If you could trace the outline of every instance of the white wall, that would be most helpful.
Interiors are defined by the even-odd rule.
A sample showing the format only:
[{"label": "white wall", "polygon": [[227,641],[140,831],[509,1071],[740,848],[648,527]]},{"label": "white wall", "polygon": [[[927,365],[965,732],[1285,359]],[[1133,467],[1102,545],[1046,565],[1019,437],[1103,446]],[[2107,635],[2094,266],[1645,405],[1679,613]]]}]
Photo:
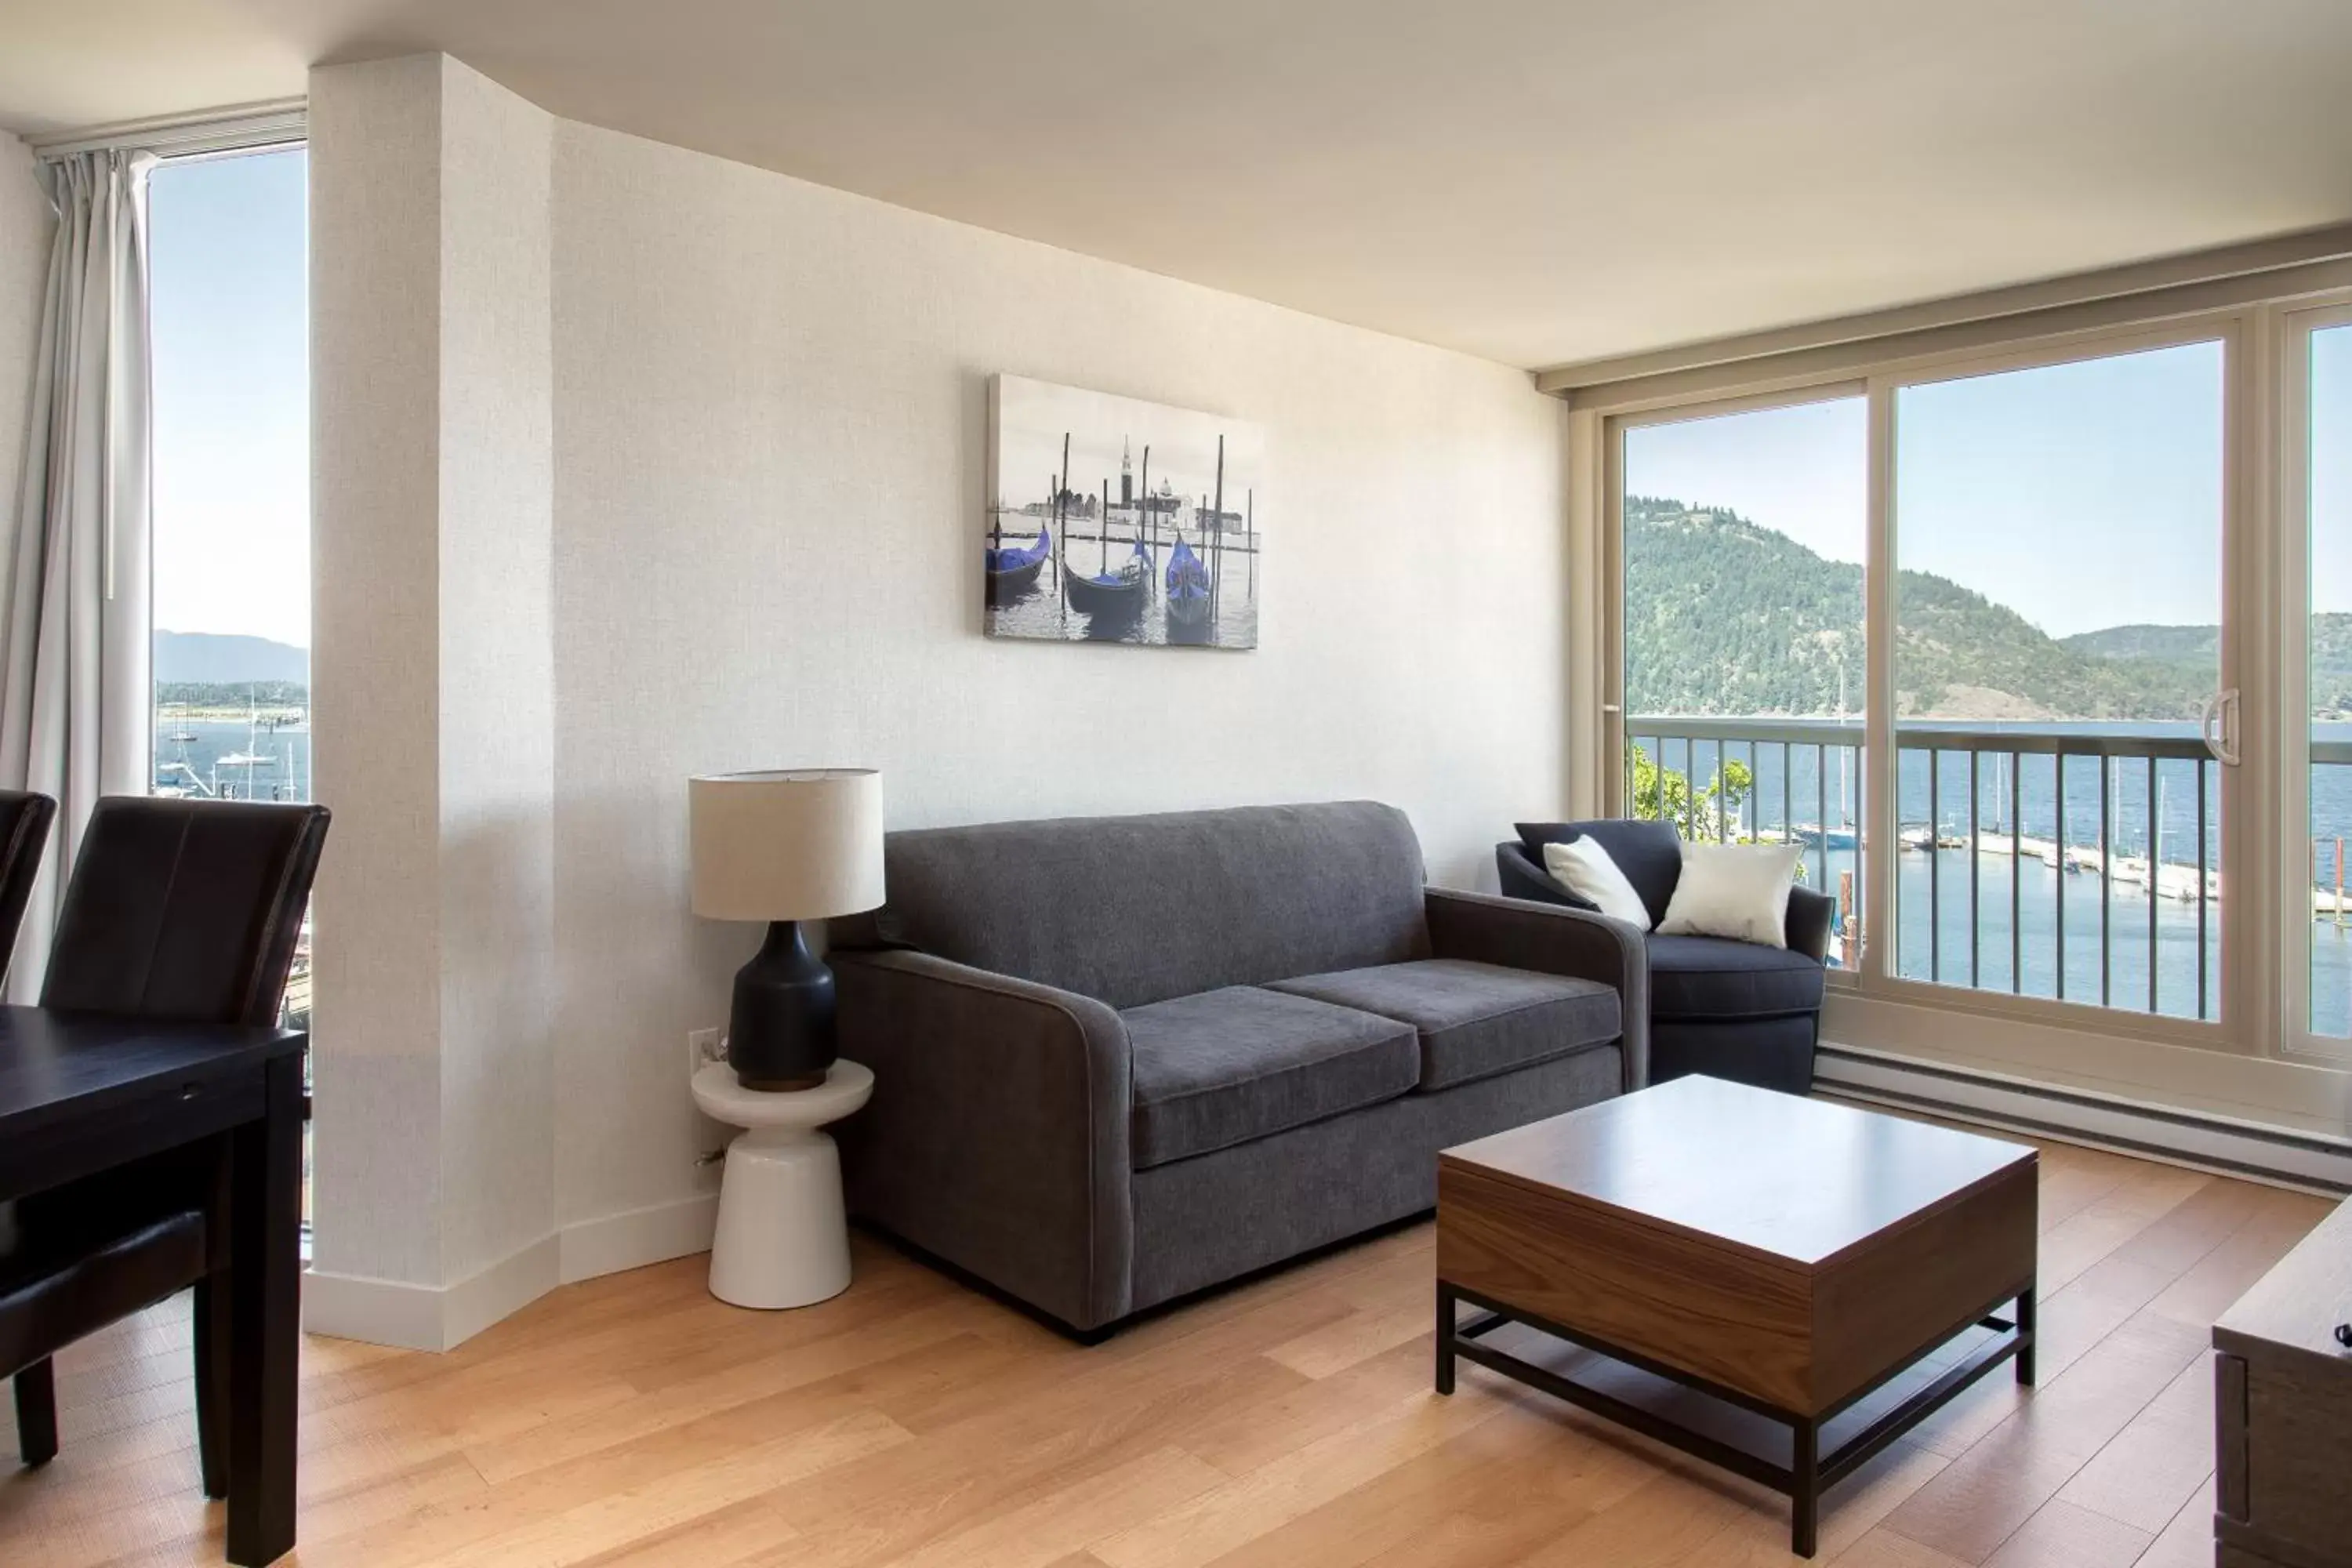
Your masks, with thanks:
[{"label": "white wall", "polygon": [[[0,563],[13,559],[27,415],[54,218],[29,149],[16,138],[0,133]],[[0,580],[5,579],[5,565],[0,565]]]},{"label": "white wall", "polygon": [[[1348,796],[1386,798],[1413,815],[1436,881],[1490,881],[1491,846],[1514,816],[1558,815],[1564,798],[1562,413],[1519,373],[559,119],[543,143],[524,115],[475,163],[452,129],[473,73],[395,62],[313,73],[313,173],[320,440],[318,685],[321,795],[338,813],[320,923],[320,1261],[334,1276],[312,1323],[392,1338],[353,1281],[403,1281],[471,1303],[443,1310],[441,1339],[547,1276],[530,1226],[545,1155],[562,1277],[632,1265],[707,1244],[711,1174],[694,1160],[723,1139],[687,1100],[684,1034],[724,1020],[730,976],[759,935],[688,913],[684,779],[694,771],[813,762],[882,768],[894,826]],[[1236,416],[1269,431],[1263,647],[1253,654],[988,641],[979,634],[986,378],[1003,371]],[[353,1056],[396,1061],[430,1032],[441,1107],[349,1132],[373,1151],[331,1184],[335,1065]],[[413,99],[437,90],[438,140],[419,149],[394,115],[371,132],[335,106],[390,84]],[[420,227],[439,237],[434,296],[416,266],[332,300],[331,273],[377,268]],[[551,535],[538,542],[536,480],[492,481],[502,458],[532,451],[541,405],[551,434]],[[548,240],[534,260],[530,215],[471,248],[463,224],[541,210],[524,161],[548,159]],[[417,1259],[386,1204],[436,1206],[433,1263]],[[549,883],[542,885],[533,779],[552,774]],[[551,304],[547,384],[523,329],[544,289]],[[372,1184],[404,1142],[431,1170]],[[438,790],[377,781],[438,757]],[[534,973],[540,930],[550,930],[551,1007]],[[394,955],[334,955],[382,928]],[[344,442],[329,450],[330,397],[341,401]],[[406,609],[434,559],[433,604]],[[385,447],[431,448],[417,471]],[[428,1091],[384,1081],[396,1105]]]},{"label": "white wall", "polygon": [[[685,777],[693,771],[786,764],[852,763],[883,770],[892,826],[1318,798],[1378,796],[1412,813],[1437,881],[1491,882],[1491,847],[1515,816],[1552,815],[1563,791],[1561,414],[1519,373],[599,129],[560,121],[555,137],[557,879],[561,994],[560,1212],[571,1222],[687,1194],[702,1134],[681,1093],[684,1032],[724,1021],[728,977],[758,936],[687,914]],[[983,639],[976,553],[984,488],[987,376],[999,370],[1259,421],[1270,444],[1262,647],[1247,654]]]},{"label": "white wall", "polygon": [[317,71],[311,102],[314,561],[313,670],[319,702],[318,796],[337,813],[318,891],[316,1247],[307,1305],[314,1325],[437,1349],[553,1283],[557,1276],[550,1047],[553,1008],[549,240],[550,117],[455,61],[427,56]]}]

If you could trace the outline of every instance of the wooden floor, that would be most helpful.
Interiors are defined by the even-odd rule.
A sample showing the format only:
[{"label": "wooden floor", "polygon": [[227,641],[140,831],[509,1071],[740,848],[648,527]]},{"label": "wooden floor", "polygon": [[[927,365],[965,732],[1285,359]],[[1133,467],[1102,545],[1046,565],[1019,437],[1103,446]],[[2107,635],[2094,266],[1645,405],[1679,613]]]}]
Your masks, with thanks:
[{"label": "wooden floor", "polygon": [[[843,1299],[793,1314],[741,1313],[708,1297],[698,1258],[565,1289],[441,1358],[314,1339],[303,1364],[301,1565],[1028,1565],[1032,1568],[1181,1568],[1192,1564],[1629,1565],[1787,1563],[1785,1501],[1466,1366],[1454,1398],[1430,1393],[1431,1228],[1423,1224],[1199,1303],[1087,1350],[875,1244],[860,1241],[857,1284]],[[2062,1145],[2043,1149],[2041,1387],[2029,1396],[1997,1374],[1830,1495],[1820,1561],[1853,1568],[2200,1566],[2211,1562],[2209,1322],[2327,1211],[2323,1200]],[[222,1518],[196,1491],[184,1311],[163,1308],[82,1345],[60,1364],[65,1451],[44,1470],[0,1469],[0,1561],[17,1568],[219,1562]]]}]

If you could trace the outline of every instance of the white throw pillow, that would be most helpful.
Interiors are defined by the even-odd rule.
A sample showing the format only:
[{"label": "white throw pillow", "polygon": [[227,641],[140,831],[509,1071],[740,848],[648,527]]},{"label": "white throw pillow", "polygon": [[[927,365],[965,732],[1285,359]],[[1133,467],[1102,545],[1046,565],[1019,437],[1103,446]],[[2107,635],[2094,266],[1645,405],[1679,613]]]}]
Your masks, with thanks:
[{"label": "white throw pillow", "polygon": [[1600,913],[1633,922],[1646,931],[1652,923],[1644,902],[1618,866],[1599,843],[1588,837],[1566,843],[1548,843],[1542,847],[1545,868],[1576,896],[1594,905]]},{"label": "white throw pillow", "polygon": [[1802,848],[1799,846],[1717,845],[1685,841],[1681,846],[1682,862],[1678,882],[1657,930],[1659,933],[1719,936],[1780,949],[1786,947],[1786,910]]}]

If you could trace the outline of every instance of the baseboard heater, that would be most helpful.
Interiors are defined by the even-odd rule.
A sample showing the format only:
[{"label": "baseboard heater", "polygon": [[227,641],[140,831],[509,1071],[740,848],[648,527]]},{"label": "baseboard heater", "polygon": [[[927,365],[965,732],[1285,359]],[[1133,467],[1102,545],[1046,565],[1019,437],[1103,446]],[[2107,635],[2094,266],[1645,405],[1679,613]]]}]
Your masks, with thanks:
[{"label": "baseboard heater", "polygon": [[2286,1129],[1862,1049],[1823,1043],[1817,1053],[1814,1082],[1817,1092],[2149,1157],[2223,1173],[2252,1177],[2337,1195],[2352,1192],[2352,1140]]}]

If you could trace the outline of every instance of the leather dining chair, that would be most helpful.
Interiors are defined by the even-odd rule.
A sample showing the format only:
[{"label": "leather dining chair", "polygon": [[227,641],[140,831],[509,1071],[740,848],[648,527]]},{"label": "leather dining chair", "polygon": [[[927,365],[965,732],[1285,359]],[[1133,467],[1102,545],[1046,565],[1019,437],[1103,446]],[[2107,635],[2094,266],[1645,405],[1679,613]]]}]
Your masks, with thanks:
[{"label": "leather dining chair", "polygon": [[[256,1026],[275,1025],[330,818],[320,806],[108,796],[92,811],[57,926],[41,1005],[156,1020]],[[227,1279],[225,1228],[218,1224],[228,1173],[219,1147],[202,1143],[20,1200],[14,1241],[0,1252],[0,1374],[14,1375],[21,1459],[34,1465],[54,1457],[58,1444],[52,1355],[68,1343],[194,1286],[195,1398],[204,1490],[215,1499],[226,1495]]]},{"label": "leather dining chair", "polygon": [[40,867],[57,810],[57,802],[47,795],[33,792],[0,791],[0,977],[5,977]]}]

